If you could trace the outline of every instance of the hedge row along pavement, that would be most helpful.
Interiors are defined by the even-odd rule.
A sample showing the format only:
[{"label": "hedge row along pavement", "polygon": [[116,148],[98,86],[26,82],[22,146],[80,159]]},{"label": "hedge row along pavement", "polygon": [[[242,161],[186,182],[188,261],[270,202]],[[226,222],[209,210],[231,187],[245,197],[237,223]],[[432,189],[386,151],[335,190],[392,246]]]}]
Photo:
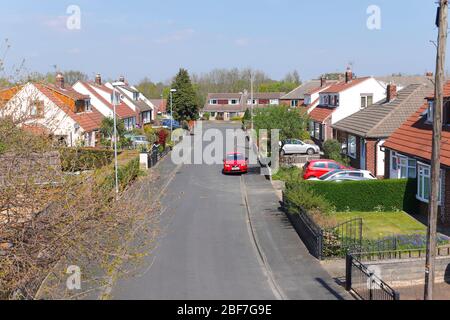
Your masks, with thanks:
[{"label": "hedge row along pavement", "polygon": [[64,148],[59,151],[60,152],[61,166],[63,171],[68,172],[74,172],[98,169],[111,163],[114,157],[114,151],[110,150],[103,150],[84,148]]},{"label": "hedge row along pavement", "polygon": [[391,179],[389,180],[379,180],[355,181],[339,183],[331,182],[303,181],[299,182],[299,187],[312,191],[315,195],[319,195],[329,202],[338,212],[349,211],[359,211],[366,212],[377,211],[381,212],[402,210],[413,214],[418,204],[415,197],[417,189],[417,180],[413,179]]}]

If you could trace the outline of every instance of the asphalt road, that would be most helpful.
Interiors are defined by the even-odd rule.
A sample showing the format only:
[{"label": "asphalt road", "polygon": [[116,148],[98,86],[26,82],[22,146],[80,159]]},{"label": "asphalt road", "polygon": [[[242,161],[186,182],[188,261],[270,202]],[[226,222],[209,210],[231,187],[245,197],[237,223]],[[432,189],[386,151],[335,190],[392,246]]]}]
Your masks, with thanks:
[{"label": "asphalt road", "polygon": [[[210,300],[218,299],[229,300],[270,300],[284,298],[280,293],[280,286],[285,286],[288,292],[299,293],[291,296],[296,299],[329,298],[329,293],[314,294],[311,290],[323,290],[323,286],[316,284],[317,270],[322,268],[307,254],[300,256],[289,266],[290,272],[285,271],[289,259],[281,253],[272,255],[282,267],[279,275],[274,275],[264,264],[253,239],[244,198],[243,179],[239,176],[226,176],[222,174],[222,165],[181,165],[162,200],[161,224],[162,232],[156,251],[148,258],[138,276],[120,280],[112,287],[111,299],[166,299],[189,300],[203,299]],[[269,232],[265,232],[261,240],[270,245],[274,240]],[[299,239],[295,236],[286,245],[297,248]],[[213,126],[223,132],[232,125],[216,124]],[[238,145],[238,151],[242,152],[246,150],[246,145]],[[298,281],[293,269],[302,271]],[[193,137],[198,144],[201,135],[197,135]],[[299,283],[306,288],[297,290]],[[279,283],[273,281],[277,278],[281,279]],[[204,129],[212,128],[210,123]],[[258,194],[258,190],[254,189],[253,194]],[[283,276],[288,273],[292,277]],[[261,199],[261,205],[265,202]]]},{"label": "asphalt road", "polygon": [[[140,275],[118,281],[112,291],[112,299],[179,299],[183,300],[204,299],[222,299],[226,300],[243,299],[276,299],[277,297],[260,262],[250,234],[241,188],[240,176],[223,176],[220,165],[204,165],[183,165],[170,185],[162,201],[161,226],[164,231],[154,255],[148,260]],[[226,128],[218,126],[222,132]],[[244,150],[245,146],[241,145],[239,149]],[[193,139],[201,139],[198,135]]]}]

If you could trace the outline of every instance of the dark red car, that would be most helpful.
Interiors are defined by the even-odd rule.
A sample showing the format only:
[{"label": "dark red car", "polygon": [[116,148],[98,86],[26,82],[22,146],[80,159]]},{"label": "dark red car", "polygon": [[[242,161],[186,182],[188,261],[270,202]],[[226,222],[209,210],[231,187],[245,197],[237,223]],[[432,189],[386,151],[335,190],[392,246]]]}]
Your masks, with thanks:
[{"label": "dark red car", "polygon": [[323,175],[329,172],[340,169],[340,170],[345,169],[350,169],[350,168],[339,163],[333,160],[313,160],[306,163],[303,169],[303,180],[307,180],[311,178],[319,178]]},{"label": "dark red car", "polygon": [[228,173],[247,173],[248,171],[248,161],[242,153],[229,153],[224,160],[224,164],[223,173],[227,174]]}]

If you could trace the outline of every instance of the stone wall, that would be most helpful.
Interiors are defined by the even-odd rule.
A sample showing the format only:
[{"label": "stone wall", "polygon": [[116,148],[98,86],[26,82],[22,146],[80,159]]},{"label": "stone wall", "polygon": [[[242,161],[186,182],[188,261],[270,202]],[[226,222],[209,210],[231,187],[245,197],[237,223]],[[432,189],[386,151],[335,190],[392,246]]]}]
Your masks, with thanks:
[{"label": "stone wall", "polygon": [[314,155],[310,156],[306,155],[286,155],[288,156],[284,156],[280,157],[280,166],[296,166],[302,168],[309,161],[314,160],[318,160],[320,159],[320,155]]}]

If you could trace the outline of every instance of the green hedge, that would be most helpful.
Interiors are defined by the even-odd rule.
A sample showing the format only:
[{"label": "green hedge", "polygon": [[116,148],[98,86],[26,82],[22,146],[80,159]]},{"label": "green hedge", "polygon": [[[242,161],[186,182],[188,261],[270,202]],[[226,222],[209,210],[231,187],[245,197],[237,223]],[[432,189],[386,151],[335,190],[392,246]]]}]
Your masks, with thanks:
[{"label": "green hedge", "polygon": [[414,179],[393,179],[389,180],[375,180],[335,183],[337,182],[328,182],[306,181],[299,182],[299,187],[308,189],[317,195],[320,195],[339,211],[360,211],[364,212],[379,211],[390,211],[403,210],[407,212],[413,213],[418,204],[415,197],[417,189],[417,181]]},{"label": "green hedge", "polygon": [[[119,188],[121,192],[128,186],[141,174],[139,158],[138,157],[134,157],[130,159],[119,159],[118,177],[119,183]],[[96,186],[101,190],[106,193],[113,191],[115,188],[115,174],[114,165],[110,165],[97,170],[95,173]]]},{"label": "green hedge", "polygon": [[64,148],[60,150],[60,158],[61,162],[62,170],[68,172],[75,172],[88,170],[92,170],[100,168],[111,163],[114,157],[114,152],[110,150],[103,150],[84,148]]}]

